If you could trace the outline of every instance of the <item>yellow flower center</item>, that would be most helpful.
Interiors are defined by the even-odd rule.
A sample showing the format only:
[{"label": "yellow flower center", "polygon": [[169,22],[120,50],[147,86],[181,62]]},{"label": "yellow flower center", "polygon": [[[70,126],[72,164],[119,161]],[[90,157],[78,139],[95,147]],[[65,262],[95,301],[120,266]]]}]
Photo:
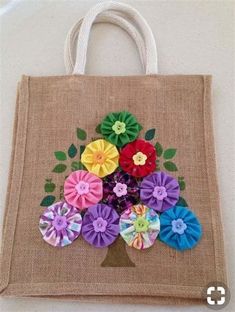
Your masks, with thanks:
[{"label": "yellow flower center", "polygon": [[113,124],[112,129],[117,135],[124,133],[125,133],[126,129],[126,124],[123,122],[117,121]]},{"label": "yellow flower center", "polygon": [[135,165],[145,165],[147,158],[147,156],[141,152],[137,152],[132,158],[134,162]]},{"label": "yellow flower center", "polygon": [[99,164],[101,165],[105,162],[106,158],[106,156],[102,151],[98,151],[94,153],[93,156],[93,160],[95,164]]}]

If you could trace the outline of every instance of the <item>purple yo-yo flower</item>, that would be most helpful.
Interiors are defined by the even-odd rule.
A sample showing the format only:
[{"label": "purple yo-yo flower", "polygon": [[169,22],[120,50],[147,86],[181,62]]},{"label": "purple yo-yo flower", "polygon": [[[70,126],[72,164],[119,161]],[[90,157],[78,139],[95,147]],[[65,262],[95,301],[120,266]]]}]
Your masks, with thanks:
[{"label": "purple yo-yo flower", "polygon": [[82,233],[83,238],[90,244],[96,247],[101,248],[108,246],[114,242],[117,237],[119,233],[119,216],[115,210],[107,205],[103,204],[98,204],[88,208],[83,218]]},{"label": "purple yo-yo flower", "polygon": [[149,207],[157,211],[162,212],[172,207],[177,203],[179,198],[180,190],[179,184],[177,180],[171,176],[163,172],[155,172],[151,174],[144,178],[141,184],[140,189],[140,197],[142,202]]},{"label": "purple yo-yo flower", "polygon": [[136,178],[123,171],[117,171],[112,174],[105,177],[103,184],[103,202],[111,206],[120,214],[125,210],[138,203],[139,201],[139,187]]},{"label": "purple yo-yo flower", "polygon": [[63,247],[72,243],[79,235],[81,231],[82,222],[82,218],[80,214],[76,208],[72,206],[65,202],[61,201],[54,204],[45,209],[44,213],[40,216],[39,228],[44,240],[49,244],[55,247]]}]

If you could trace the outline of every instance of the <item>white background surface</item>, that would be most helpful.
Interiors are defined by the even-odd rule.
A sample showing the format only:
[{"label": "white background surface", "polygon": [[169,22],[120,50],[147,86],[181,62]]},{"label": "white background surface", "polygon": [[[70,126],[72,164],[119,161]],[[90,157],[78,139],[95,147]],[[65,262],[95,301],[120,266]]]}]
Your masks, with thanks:
[{"label": "white background surface", "polygon": [[[234,55],[235,1],[126,1],[122,0],[138,9],[148,21],[154,33],[158,46],[160,74],[213,74],[213,101],[215,137],[219,183],[221,195],[221,207],[224,224],[225,247],[226,251],[229,283],[233,298],[235,286],[235,253],[234,249],[235,223],[235,208],[234,175],[235,171],[234,126],[234,103],[235,97],[234,90]],[[9,164],[15,103],[16,85],[22,74],[33,75],[61,75],[65,74],[63,62],[63,46],[66,34],[72,24],[85,14],[88,9],[99,1],[63,0],[51,1],[47,0],[35,1],[5,1],[3,3],[12,4],[4,13],[5,6],[1,6],[1,71],[0,88],[1,92],[0,133],[0,143],[1,149],[0,158],[1,176],[0,201],[1,223],[3,214]],[[124,32],[114,26],[106,25],[97,25],[92,34],[89,49],[87,73],[109,75],[142,74],[137,52],[133,43]],[[96,311],[130,312],[147,311],[206,311],[207,307],[157,307],[126,305],[107,305],[81,304],[77,302],[39,299],[0,299],[0,312],[55,311]],[[224,311],[235,311],[234,298]]]}]

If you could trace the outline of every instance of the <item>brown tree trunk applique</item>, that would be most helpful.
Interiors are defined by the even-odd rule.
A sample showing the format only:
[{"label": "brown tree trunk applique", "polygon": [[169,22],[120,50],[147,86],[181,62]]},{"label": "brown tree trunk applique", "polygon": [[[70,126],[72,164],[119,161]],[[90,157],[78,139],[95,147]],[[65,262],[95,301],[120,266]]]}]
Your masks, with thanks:
[{"label": "brown tree trunk applique", "polygon": [[122,237],[120,235],[117,240],[111,245],[108,248],[108,250],[106,256],[104,260],[101,264],[102,267],[135,267],[135,263],[132,262],[127,253],[126,248],[126,244]]}]

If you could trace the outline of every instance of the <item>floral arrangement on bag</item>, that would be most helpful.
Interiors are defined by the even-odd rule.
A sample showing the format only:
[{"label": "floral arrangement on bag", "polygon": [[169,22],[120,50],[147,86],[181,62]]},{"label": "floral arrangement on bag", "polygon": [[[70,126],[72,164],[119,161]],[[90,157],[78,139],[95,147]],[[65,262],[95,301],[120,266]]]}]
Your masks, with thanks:
[{"label": "floral arrangement on bag", "polygon": [[[181,251],[193,248],[201,238],[202,232],[201,224],[195,215],[187,206],[186,202],[180,195],[180,191],[185,188],[185,182],[183,177],[175,178],[159,168],[159,158],[163,152],[160,142],[154,146],[149,141],[153,138],[155,130],[151,129],[146,132],[145,140],[138,137],[142,127],[131,113],[125,111],[112,113],[106,116],[97,128],[102,137],[91,142],[81,148],[81,161],[72,163],[72,172],[66,177],[63,188],[62,200],[53,204],[55,197],[49,195],[41,201],[41,206],[48,206],[40,217],[39,228],[44,240],[52,246],[61,247],[69,245],[81,234],[84,240],[95,247],[101,248],[109,246],[120,236],[128,246],[141,250],[151,247],[157,241],[157,237],[164,243],[171,247]],[[174,155],[176,150],[170,148],[164,152],[164,168],[168,171],[176,171],[177,167],[170,160]],[[45,186],[46,192],[53,192],[55,185],[47,178]],[[68,154],[72,159],[77,152],[76,147],[71,144]],[[64,152],[55,152],[56,158],[63,161],[67,158]],[[61,172],[65,170],[66,165],[60,164],[54,168],[53,172]],[[80,138],[85,139],[86,135],[82,130],[78,129]]]}]

